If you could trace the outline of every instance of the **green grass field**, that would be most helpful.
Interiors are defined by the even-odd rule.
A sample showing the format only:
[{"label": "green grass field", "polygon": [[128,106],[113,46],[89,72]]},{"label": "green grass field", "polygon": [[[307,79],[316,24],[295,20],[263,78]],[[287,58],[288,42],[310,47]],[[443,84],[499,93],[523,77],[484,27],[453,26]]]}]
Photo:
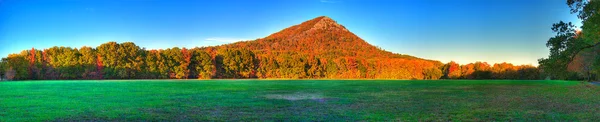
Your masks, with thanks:
[{"label": "green grass field", "polygon": [[0,121],[157,121],[166,120],[199,121],[225,120],[240,121],[288,120],[295,121],[329,121],[333,120],[356,121],[364,120],[453,121],[461,120],[465,121],[514,120],[518,121],[539,120],[543,121],[560,120],[577,120],[600,121],[600,89],[596,86],[574,81],[496,81],[474,80],[405,81],[401,80],[211,80],[207,81],[187,80],[143,80],[135,81],[46,81],[0,82]]}]

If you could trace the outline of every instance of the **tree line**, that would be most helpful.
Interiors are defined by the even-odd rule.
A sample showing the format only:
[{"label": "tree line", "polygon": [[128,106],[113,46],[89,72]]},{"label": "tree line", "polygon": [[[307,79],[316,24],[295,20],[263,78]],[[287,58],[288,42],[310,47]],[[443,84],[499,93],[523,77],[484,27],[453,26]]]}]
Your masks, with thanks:
[{"label": "tree line", "polygon": [[74,79],[200,79],[223,78],[283,78],[298,79],[309,78],[320,79],[324,78],[337,79],[438,79],[442,78],[453,79],[539,79],[539,72],[535,66],[514,66],[510,64],[496,64],[492,67],[486,63],[478,62],[460,66],[453,62],[444,64],[418,59],[349,57],[328,58],[291,52],[283,52],[269,55],[260,53],[256,55],[254,51],[242,48],[232,48],[206,47],[189,49],[175,47],[162,50],[148,50],[140,47],[131,42],[118,43],[114,42],[107,42],[95,48],[87,47],[76,48],[66,47],[53,47],[41,50],[37,49],[25,50],[17,54],[11,54],[1,60],[0,65],[0,76],[5,79],[12,80]]},{"label": "tree line", "polygon": [[529,65],[519,65],[517,66],[506,62],[502,63],[497,63],[493,65],[489,65],[488,63],[484,62],[479,62],[471,63],[464,65],[460,65],[452,61],[443,66],[442,70],[444,73],[443,79],[511,79],[530,80],[543,79],[542,75],[540,71],[537,67]]}]

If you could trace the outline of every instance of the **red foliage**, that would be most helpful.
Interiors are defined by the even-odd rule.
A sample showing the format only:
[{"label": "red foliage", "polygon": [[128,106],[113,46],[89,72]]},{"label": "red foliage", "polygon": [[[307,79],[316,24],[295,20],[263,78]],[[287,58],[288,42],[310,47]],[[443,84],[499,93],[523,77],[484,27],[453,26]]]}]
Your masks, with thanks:
[{"label": "red foliage", "polygon": [[451,74],[456,71],[460,71],[459,70],[460,67],[457,63],[453,62],[448,63],[451,65],[449,65],[448,74]]},{"label": "red foliage", "polygon": [[183,59],[184,59],[182,63],[181,62],[181,67],[184,68],[184,74],[186,74],[182,77],[184,78],[188,78],[189,76],[189,71],[190,73],[188,66],[190,65],[191,61],[192,53],[185,48],[184,47],[181,51],[183,55]]},{"label": "red foliage", "polygon": [[184,48],[180,51],[182,51],[183,57],[185,62],[189,64],[191,61],[192,54],[187,50],[189,49]]}]

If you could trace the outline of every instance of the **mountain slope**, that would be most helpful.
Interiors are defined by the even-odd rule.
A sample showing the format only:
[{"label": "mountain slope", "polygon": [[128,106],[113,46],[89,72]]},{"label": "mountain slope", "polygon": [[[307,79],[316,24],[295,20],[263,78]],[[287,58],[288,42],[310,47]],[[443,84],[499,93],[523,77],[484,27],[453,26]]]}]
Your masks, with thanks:
[{"label": "mountain slope", "polygon": [[[311,78],[318,77],[335,78],[370,78],[393,79],[416,79],[439,78],[442,72],[438,69],[443,63],[433,60],[428,60],[406,55],[392,53],[381,49],[368,43],[329,17],[321,16],[294,26],[289,27],[263,38],[251,41],[246,41],[218,46],[213,48],[222,49],[246,49],[251,50],[256,54],[259,61],[258,77],[267,78],[301,78],[294,75],[301,72],[301,67],[295,72],[287,72],[294,69],[296,64],[307,64],[303,67],[308,67],[305,72],[313,72],[313,70],[321,70],[322,74],[314,73],[312,77],[310,73],[300,75]],[[260,76],[261,72],[266,72],[262,74],[281,74],[274,76]]]},{"label": "mountain slope", "polygon": [[239,42],[231,44],[224,45],[221,47],[246,48],[252,50],[260,54],[262,53],[283,52],[297,52],[326,58],[345,57],[355,57],[360,58],[364,57],[373,58],[392,58],[421,59],[419,58],[407,55],[395,54],[381,49],[370,44],[363,40],[335,21],[330,18],[325,16],[321,16],[294,26],[287,28],[263,38],[252,41]]}]

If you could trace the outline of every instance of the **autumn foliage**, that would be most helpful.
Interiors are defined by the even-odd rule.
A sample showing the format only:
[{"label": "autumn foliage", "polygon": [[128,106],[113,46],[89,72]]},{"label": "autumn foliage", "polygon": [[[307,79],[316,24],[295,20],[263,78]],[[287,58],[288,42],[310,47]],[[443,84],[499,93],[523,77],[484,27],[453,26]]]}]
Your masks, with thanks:
[{"label": "autumn foliage", "polygon": [[444,78],[451,79],[515,79],[530,80],[541,79],[541,74],[537,67],[529,65],[522,65],[516,66],[512,64],[504,62],[505,63],[499,63],[492,65],[487,64],[489,63],[483,62],[479,62],[471,63],[463,65],[460,65],[454,62],[449,62],[442,67],[444,74]]},{"label": "autumn foliage", "polygon": [[451,62],[445,65],[438,61],[428,60],[406,55],[392,53],[371,45],[328,17],[319,17],[288,28],[264,38],[217,46],[194,48],[190,49],[177,47],[157,50],[149,50],[140,47],[131,42],[118,43],[114,42],[105,43],[95,48],[87,47],[76,48],[66,47],[53,47],[48,49],[38,50],[34,49],[17,54],[12,54],[2,60],[2,70],[11,75],[10,79],[24,80],[29,79],[181,79],[236,78],[283,78],[300,79],[304,78],[351,79],[437,79],[441,78],[460,79],[489,79],[493,78],[506,79],[536,79],[537,75],[522,76],[522,72],[537,73],[537,68],[529,66],[515,66],[504,64],[499,64],[492,67],[486,63],[477,62],[473,64],[461,65]]}]

